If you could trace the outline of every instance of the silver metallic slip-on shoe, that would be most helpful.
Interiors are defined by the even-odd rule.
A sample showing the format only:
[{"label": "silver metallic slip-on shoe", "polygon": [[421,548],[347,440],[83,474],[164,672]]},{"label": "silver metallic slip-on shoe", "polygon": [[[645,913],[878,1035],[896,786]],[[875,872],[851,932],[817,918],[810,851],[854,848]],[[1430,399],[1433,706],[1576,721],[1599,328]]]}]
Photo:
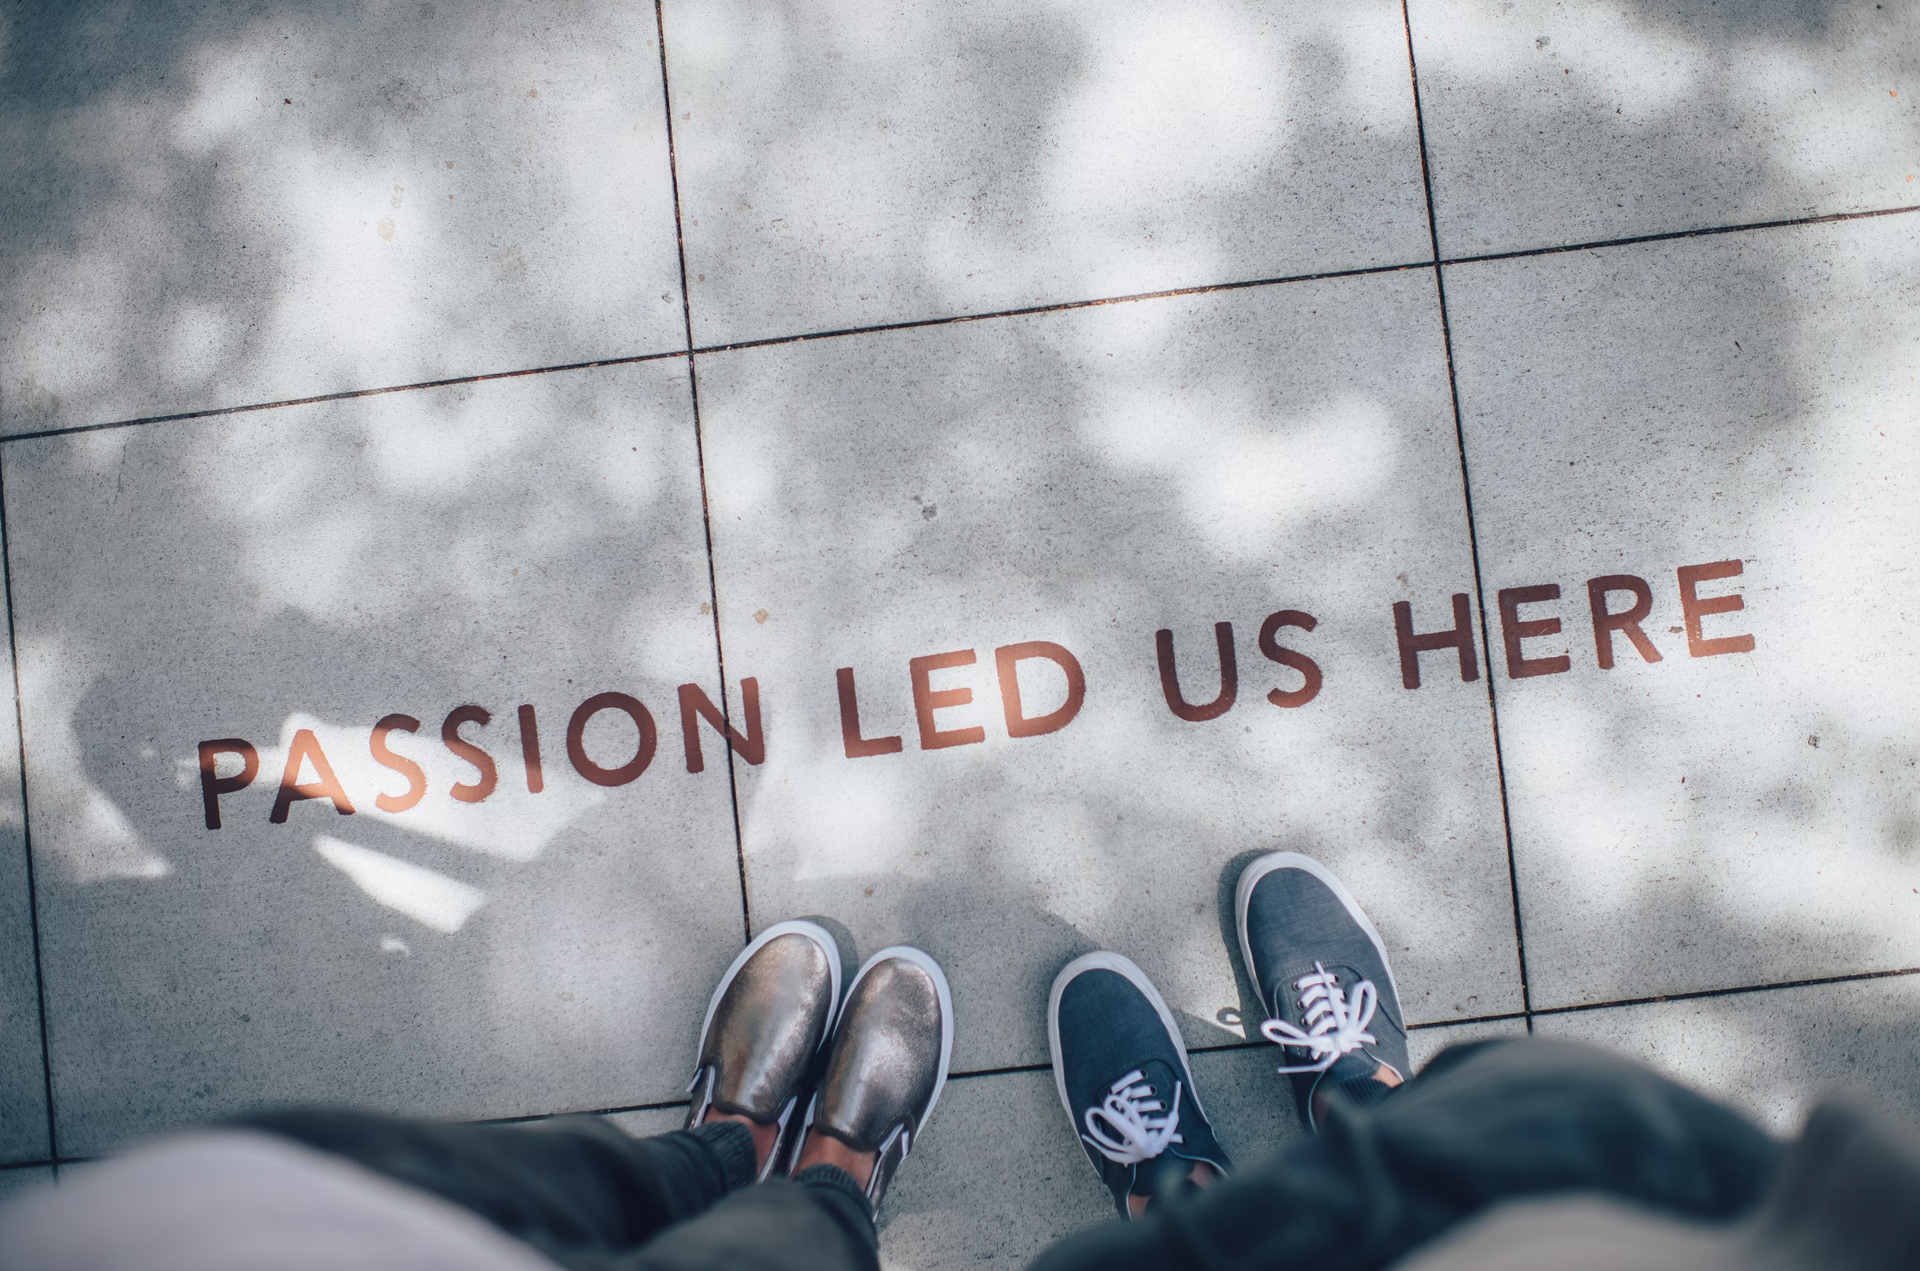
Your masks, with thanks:
[{"label": "silver metallic slip-on shoe", "polygon": [[849,990],[832,1043],[824,1075],[807,1111],[807,1127],[831,1136],[859,1152],[876,1152],[880,1155],[865,1193],[876,1211],[893,1174],[920,1137],[947,1078],[953,1038],[952,996],[942,970],[928,954],[909,947],[897,946],[877,952],[863,965]]},{"label": "silver metallic slip-on shoe", "polygon": [[760,1169],[760,1180],[767,1178],[792,1145],[793,1115],[816,1058],[830,1034],[839,997],[841,966],[837,944],[826,930],[808,921],[787,921],[761,932],[734,960],[711,998],[699,1042],[686,1129],[701,1125],[711,1109],[746,1116],[762,1124],[779,1124],[780,1132],[774,1149]]}]

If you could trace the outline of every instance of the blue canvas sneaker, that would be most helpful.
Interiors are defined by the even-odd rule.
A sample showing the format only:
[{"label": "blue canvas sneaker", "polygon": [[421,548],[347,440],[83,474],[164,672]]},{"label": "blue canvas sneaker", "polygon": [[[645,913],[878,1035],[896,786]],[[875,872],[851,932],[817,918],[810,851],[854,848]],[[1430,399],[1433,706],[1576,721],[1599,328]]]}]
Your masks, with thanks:
[{"label": "blue canvas sneaker", "polygon": [[1224,1176],[1232,1167],[1210,1127],[1194,1085],[1183,1040],[1167,1007],[1146,976],[1131,960],[1112,952],[1094,952],[1068,963],[1054,981],[1047,1007],[1052,1064],[1059,1096],[1090,1160],[1112,1192],[1121,1217],[1132,1219],[1128,1195],[1151,1196],[1185,1185],[1195,1162],[1206,1162]]},{"label": "blue canvas sneaker", "polygon": [[1261,1036],[1283,1047],[1292,1061],[1278,1070],[1292,1076],[1298,1107],[1309,1128],[1318,1130],[1313,1105],[1316,1092],[1330,1092],[1365,1107],[1389,1094],[1392,1085],[1377,1079],[1382,1066],[1403,1082],[1410,1074],[1405,1025],[1381,937],[1347,889],[1322,865],[1300,854],[1281,852],[1256,858],[1241,874],[1235,896],[1236,926],[1248,976],[1268,1018],[1260,1027]]}]

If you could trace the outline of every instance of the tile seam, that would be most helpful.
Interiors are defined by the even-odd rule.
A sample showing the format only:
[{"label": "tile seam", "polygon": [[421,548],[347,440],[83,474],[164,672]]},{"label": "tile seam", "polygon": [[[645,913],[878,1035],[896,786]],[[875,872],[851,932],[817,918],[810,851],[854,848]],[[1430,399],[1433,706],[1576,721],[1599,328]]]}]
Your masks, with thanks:
[{"label": "tile seam", "polygon": [[[1751,985],[1549,1007],[1535,1007],[1530,1011],[1512,1011],[1431,1020],[1409,1024],[1406,1029],[1412,1033],[1485,1024],[1528,1020],[1529,1013],[1534,1017],[1572,1014],[1666,1002],[1695,1000],[1906,977],[1920,976],[1920,966]],[[948,1079],[954,1081],[1005,1075],[1027,1074],[1051,1071],[1050,1061],[951,1072]],[[1262,1040],[1187,1047],[1189,1055],[1267,1049],[1271,1044]],[[593,1115],[635,1111],[658,1110],[686,1106],[686,1100],[593,1111]],[[533,1120],[571,1114],[562,1112],[508,1119],[519,1121]]]},{"label": "tile seam", "polygon": [[[1524,1012],[1504,1013],[1425,1022],[1407,1025],[1409,1033],[1443,1028],[1458,1027],[1525,1019]],[[1005,1075],[1027,1074],[1051,1071],[1051,1062],[1038,1063],[952,1072],[948,1080],[962,1080]],[[1272,1048],[1272,1044],[1263,1040],[1250,1040],[1198,1046],[1190,1045],[1186,1047],[1188,1055],[1225,1053]]]},{"label": "tile seam", "polygon": [[719,706],[726,734],[723,740],[734,835],[744,944],[752,942],[752,924],[737,783],[737,776],[725,662],[703,436],[684,237],[683,218],[679,187],[662,0],[654,0],[662,95],[673,203],[692,419],[700,486],[702,522],[709,577],[709,596],[719,684]]},{"label": "tile seam", "polygon": [[19,769],[18,783],[21,806],[22,849],[26,870],[27,898],[39,1028],[48,1156],[58,1158],[58,1141],[52,1078],[40,925],[38,919],[37,884],[31,837],[31,826],[24,737],[24,715],[21,698],[7,515],[4,452],[0,452],[0,571],[4,571],[4,590],[9,654],[11,659]]},{"label": "tile seam", "polygon": [[1421,270],[1433,267],[1429,261],[1409,262],[1243,280],[1235,280],[997,310],[898,321],[736,341],[696,347],[698,353],[718,353],[853,336],[963,324],[1221,292]]},{"label": "tile seam", "polygon": [[1479,264],[1669,241],[1857,221],[1920,213],[1920,204],[1754,222],[1742,222],[1574,243],[1447,258],[1438,262],[1446,266]]},{"label": "tile seam", "polygon": [[[1519,1011],[1418,1022],[1407,1026],[1408,1032],[1415,1032],[1525,1019],[1525,1013]],[[1050,1061],[951,1072],[949,1080],[961,1080],[985,1077],[1051,1071]],[[1187,1045],[1188,1055],[1267,1049],[1273,1044],[1262,1040],[1249,1040],[1206,1045]]]},{"label": "tile seam", "polygon": [[[1920,213],[1920,205],[1914,205],[1757,222],[1744,222],[1449,258],[1435,255],[1435,259],[1192,285],[1055,303],[822,330],[697,346],[696,353],[719,353],[788,344],[1042,314],[1145,301],[1420,270],[1442,265],[1476,264],[1650,243]],[[1420,123],[1422,154],[1424,170],[1424,125]],[[1437,239],[1430,217],[1430,239]]]},{"label": "tile seam", "polygon": [[1532,1012],[1536,1017],[1572,1014],[1660,1003],[1694,1001],[1751,994],[1902,978],[1920,975],[1920,967],[1910,967],[1720,988],[1683,991],[1672,993],[1534,1008]]},{"label": "tile seam", "polygon": [[167,423],[217,418],[286,408],[550,374],[555,374],[668,360],[688,356],[685,350],[670,351],[453,377],[228,406],[29,431],[0,437],[0,444]]},{"label": "tile seam", "polygon": [[563,1111],[484,1119],[471,1123],[483,1125],[504,1125],[527,1124],[569,1116],[601,1116],[620,1115],[638,1112],[663,1111],[687,1107],[690,1100],[684,1098],[660,1102]]},{"label": "tile seam", "polygon": [[[1609,1001],[1536,1008],[1531,1013],[1537,1017],[1580,1013],[1658,1003],[1695,1000],[1906,977],[1920,976],[1920,967],[1913,967]],[[499,1125],[525,1124],[574,1115],[609,1116],[636,1112],[665,1111],[688,1106],[686,1099],[593,1109],[568,1110],[480,1120],[472,1124]],[[1428,1021],[1408,1025],[1409,1032],[1524,1020],[1525,1012],[1510,1012]],[[1050,1062],[951,1072],[949,1081],[1049,1072]],[[81,1155],[0,1163],[0,1170],[81,1164],[98,1158]],[[1208,1054],[1263,1049],[1270,1045],[1263,1040],[1188,1047],[1188,1054]]]},{"label": "tile seam", "polygon": [[1463,502],[1466,515],[1475,595],[1480,626],[1480,640],[1509,882],[1512,921],[1522,998],[1522,1011],[1529,1034],[1533,1031],[1533,1012],[1509,800],[1498,714],[1495,665],[1492,658],[1476,522],[1444,280],[1444,273],[1413,37],[1407,0],[1401,0],[1409,73],[1433,261],[1433,269],[1451,407],[1455,425]]},{"label": "tile seam", "polygon": [[[1,444],[115,429],[222,417],[292,407],[538,375],[556,374],[796,343],[1036,315],[1160,299],[1422,270],[1431,268],[1481,264],[1652,243],[1872,219],[1920,213],[1920,204],[1768,221],[1736,223],[1449,258],[1245,280],[1237,280],[1033,306],[782,335],[668,351],[456,377],[53,428],[32,430],[0,437]],[[688,303],[683,287],[683,310]]]}]

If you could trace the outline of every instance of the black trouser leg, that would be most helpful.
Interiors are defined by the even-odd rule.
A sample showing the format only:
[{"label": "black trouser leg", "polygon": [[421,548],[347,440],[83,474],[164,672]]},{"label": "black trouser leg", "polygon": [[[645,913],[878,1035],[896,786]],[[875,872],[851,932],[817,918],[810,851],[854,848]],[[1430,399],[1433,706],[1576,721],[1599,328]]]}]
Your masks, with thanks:
[{"label": "black trouser leg", "polygon": [[432,1123],[348,1111],[298,1110],[252,1116],[236,1124],[295,1140],[466,1208],[564,1266],[578,1270],[667,1268],[761,1271],[877,1271],[874,1229],[867,1204],[850,1177],[836,1169],[812,1169],[794,1181],[751,1187],[756,1160],[750,1132],[738,1123],[720,1123],[645,1139],[632,1139],[595,1116],[576,1116],[517,1127]]},{"label": "black trouser leg", "polygon": [[731,1120],[653,1139],[631,1139],[598,1117],[579,1115],[524,1125],[452,1125],[356,1112],[297,1111],[248,1116],[235,1124],[301,1142],[472,1211],[565,1267],[583,1271],[879,1271],[873,1213],[849,1174],[825,1164],[792,1180],[745,1188],[755,1177],[753,1134]]},{"label": "black trouser leg", "polygon": [[1041,1255],[1032,1271],[1164,1271],[1168,1269],[1357,1271],[1383,1267],[1482,1211],[1503,1201],[1581,1191],[1601,1193],[1671,1213],[1705,1219],[1733,1218],[1758,1202],[1777,1167],[1782,1148],[1744,1118],[1630,1061],[1571,1043],[1531,1039],[1453,1048],[1403,1088],[1369,1111],[1336,1107],[1320,1135],[1294,1144],[1209,1190],[1150,1210],[1143,1222],[1105,1226],[1064,1241]]},{"label": "black trouser leg", "polygon": [[643,1248],[631,1266],[643,1271],[878,1271],[877,1242],[871,1209],[853,1178],[838,1168],[823,1166],[803,1171],[790,1182],[776,1181],[739,1190],[696,1219],[672,1227]]},{"label": "black trouser leg", "polygon": [[252,1116],[240,1124],[276,1134],[354,1162],[374,1172],[449,1200],[565,1264],[594,1265],[593,1259],[629,1252],[671,1225],[704,1212],[754,1176],[754,1148],[747,1128],[736,1124],[702,1127],[697,1131],[634,1140],[596,1116],[575,1116],[527,1125],[497,1126],[425,1122],[352,1111],[303,1109]]}]

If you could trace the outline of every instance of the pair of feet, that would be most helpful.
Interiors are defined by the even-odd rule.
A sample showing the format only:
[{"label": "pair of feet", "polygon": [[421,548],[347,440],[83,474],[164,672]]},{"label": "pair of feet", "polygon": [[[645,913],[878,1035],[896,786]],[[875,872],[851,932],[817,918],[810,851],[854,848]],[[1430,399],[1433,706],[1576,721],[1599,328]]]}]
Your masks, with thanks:
[{"label": "pair of feet", "polygon": [[[841,963],[834,937],[814,923],[792,920],[761,933],[734,961],[714,993],[701,1034],[687,1126],[727,1119],[745,1122],[755,1135],[760,1178],[831,1164],[850,1174],[876,1208],[893,1174],[922,1132],[947,1077],[953,1034],[952,1000],[944,975],[931,956],[904,946],[882,950],[863,964],[841,1002]],[[1259,1034],[1288,1051],[1297,1105],[1310,1128],[1317,1128],[1330,1099],[1371,1105],[1410,1075],[1406,1031],[1382,940],[1355,900],[1328,870],[1302,855],[1275,852],[1253,861],[1241,874],[1234,898],[1239,951],[1266,1018]],[[1052,1062],[1059,1096],[1087,1153],[1126,1218],[1138,1217],[1157,1195],[1213,1182],[1232,1170],[1200,1100],[1179,1030],[1159,993],[1135,964],[1115,952],[1095,952],[1072,961],[1056,978],[1046,1007]]]},{"label": "pair of feet", "polygon": [[944,1086],[953,1044],[951,992],[939,964],[920,950],[902,946],[881,950],[860,967],[842,1001],[840,952],[831,934],[812,922],[780,922],[753,940],[729,966],[710,1002],[697,1050],[687,1128],[726,1119],[745,1123],[754,1136],[760,1181],[779,1171],[796,1174],[818,1165],[846,1170],[876,1208],[895,1170],[911,1150]]},{"label": "pair of feet", "polygon": [[[1310,1129],[1317,1129],[1332,1098],[1369,1106],[1402,1082],[1410,1071],[1405,1029],[1384,946],[1370,921],[1338,879],[1315,861],[1290,852],[1257,858],[1243,870],[1235,890],[1235,916],[1240,956],[1264,1014],[1259,1035],[1289,1052],[1279,1071],[1292,1076],[1297,1106]],[[1213,1183],[1232,1170],[1199,1097],[1180,1032],[1160,995],[1136,965],[1120,954],[1103,951],[1079,957],[1058,973],[1048,1003],[1049,1040],[1058,1093],[1089,1158],[1113,1194],[1122,1217],[1138,1218],[1156,1196]]]}]

